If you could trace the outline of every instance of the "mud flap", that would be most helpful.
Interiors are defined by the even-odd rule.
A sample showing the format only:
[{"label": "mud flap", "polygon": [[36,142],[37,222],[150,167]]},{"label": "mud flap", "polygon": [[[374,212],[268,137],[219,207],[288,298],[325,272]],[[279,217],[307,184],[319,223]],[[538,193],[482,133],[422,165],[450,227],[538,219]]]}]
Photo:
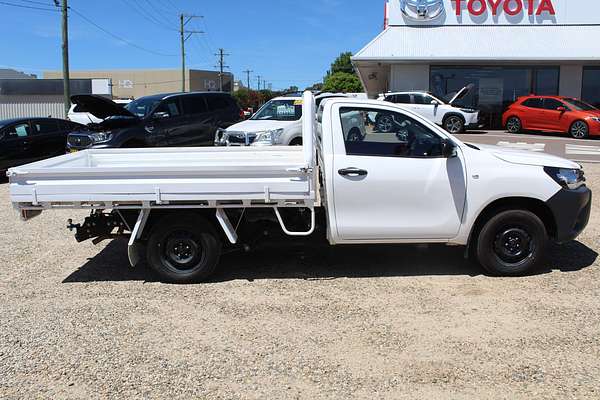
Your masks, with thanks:
[{"label": "mud flap", "polygon": [[132,244],[128,246],[128,257],[131,267],[136,267],[144,261],[145,257],[144,253],[145,247],[143,244],[137,241]]}]

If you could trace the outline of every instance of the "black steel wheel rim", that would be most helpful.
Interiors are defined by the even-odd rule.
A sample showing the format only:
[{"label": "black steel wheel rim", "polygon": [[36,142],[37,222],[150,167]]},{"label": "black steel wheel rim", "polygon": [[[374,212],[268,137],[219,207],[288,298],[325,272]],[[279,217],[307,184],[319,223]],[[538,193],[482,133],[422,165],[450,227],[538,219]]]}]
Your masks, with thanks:
[{"label": "black steel wheel rim", "polygon": [[509,264],[518,264],[531,257],[535,249],[535,243],[530,233],[525,228],[519,227],[506,227],[500,230],[499,230],[495,238],[493,245],[495,255],[503,262]]},{"label": "black steel wheel rim", "polygon": [[161,244],[161,257],[164,265],[174,272],[189,272],[194,270],[200,266],[205,256],[204,246],[202,240],[191,232],[182,230],[178,230],[167,234]]}]

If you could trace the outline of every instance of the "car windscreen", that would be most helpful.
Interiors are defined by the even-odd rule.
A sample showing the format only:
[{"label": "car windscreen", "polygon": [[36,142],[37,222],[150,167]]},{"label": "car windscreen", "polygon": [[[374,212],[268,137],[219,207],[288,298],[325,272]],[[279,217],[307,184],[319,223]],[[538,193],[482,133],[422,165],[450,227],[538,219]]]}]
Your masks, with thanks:
[{"label": "car windscreen", "polygon": [[124,107],[126,109],[133,114],[141,118],[148,116],[161,101],[161,98],[150,97],[145,98],[141,98],[131,102]]},{"label": "car windscreen", "polygon": [[289,100],[272,100],[266,103],[251,119],[254,120],[263,120],[286,121],[294,121],[299,120],[302,116],[302,101],[291,99]]},{"label": "car windscreen", "polygon": [[563,99],[564,102],[572,108],[573,108],[578,111],[594,111],[598,110],[597,108],[591,105],[581,101],[574,99]]}]

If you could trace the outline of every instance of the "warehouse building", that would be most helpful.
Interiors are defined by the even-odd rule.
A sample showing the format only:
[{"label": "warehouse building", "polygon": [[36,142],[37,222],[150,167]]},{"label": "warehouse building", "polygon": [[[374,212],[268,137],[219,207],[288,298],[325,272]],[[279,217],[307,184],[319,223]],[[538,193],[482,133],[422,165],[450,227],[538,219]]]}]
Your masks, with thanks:
[{"label": "warehouse building", "polygon": [[[114,98],[121,99],[137,98],[149,95],[165,93],[180,92],[182,88],[182,69],[149,70],[144,69],[140,70],[119,70],[97,71],[70,71],[70,79],[97,79],[102,78],[112,80],[112,94]],[[188,69],[186,73],[186,91],[216,91],[220,90],[219,72]],[[229,92],[233,91],[233,75],[229,73],[223,73],[223,91]],[[62,71],[46,71],[43,77],[47,79],[58,79],[62,77]]]},{"label": "warehouse building", "polygon": [[353,57],[353,62],[370,97],[390,91],[427,90],[439,97],[447,99],[463,87],[473,83],[474,88],[468,96],[462,100],[464,105],[479,108],[487,128],[500,128],[502,112],[520,96],[531,94],[573,96],[600,106],[600,25],[597,20],[600,13],[600,0],[390,0],[386,9],[386,25],[384,31]]}]

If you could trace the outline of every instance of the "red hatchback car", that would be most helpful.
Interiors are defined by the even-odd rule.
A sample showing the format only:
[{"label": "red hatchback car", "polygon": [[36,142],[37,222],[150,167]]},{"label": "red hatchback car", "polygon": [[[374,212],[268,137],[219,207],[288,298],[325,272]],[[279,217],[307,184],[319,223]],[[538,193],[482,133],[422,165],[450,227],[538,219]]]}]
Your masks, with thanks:
[{"label": "red hatchback car", "polygon": [[554,132],[560,132],[569,134],[574,138],[582,139],[594,135],[600,135],[600,110],[588,104],[574,98],[555,96],[526,96],[518,99],[503,115],[503,124],[509,133],[516,133],[527,130]]}]

